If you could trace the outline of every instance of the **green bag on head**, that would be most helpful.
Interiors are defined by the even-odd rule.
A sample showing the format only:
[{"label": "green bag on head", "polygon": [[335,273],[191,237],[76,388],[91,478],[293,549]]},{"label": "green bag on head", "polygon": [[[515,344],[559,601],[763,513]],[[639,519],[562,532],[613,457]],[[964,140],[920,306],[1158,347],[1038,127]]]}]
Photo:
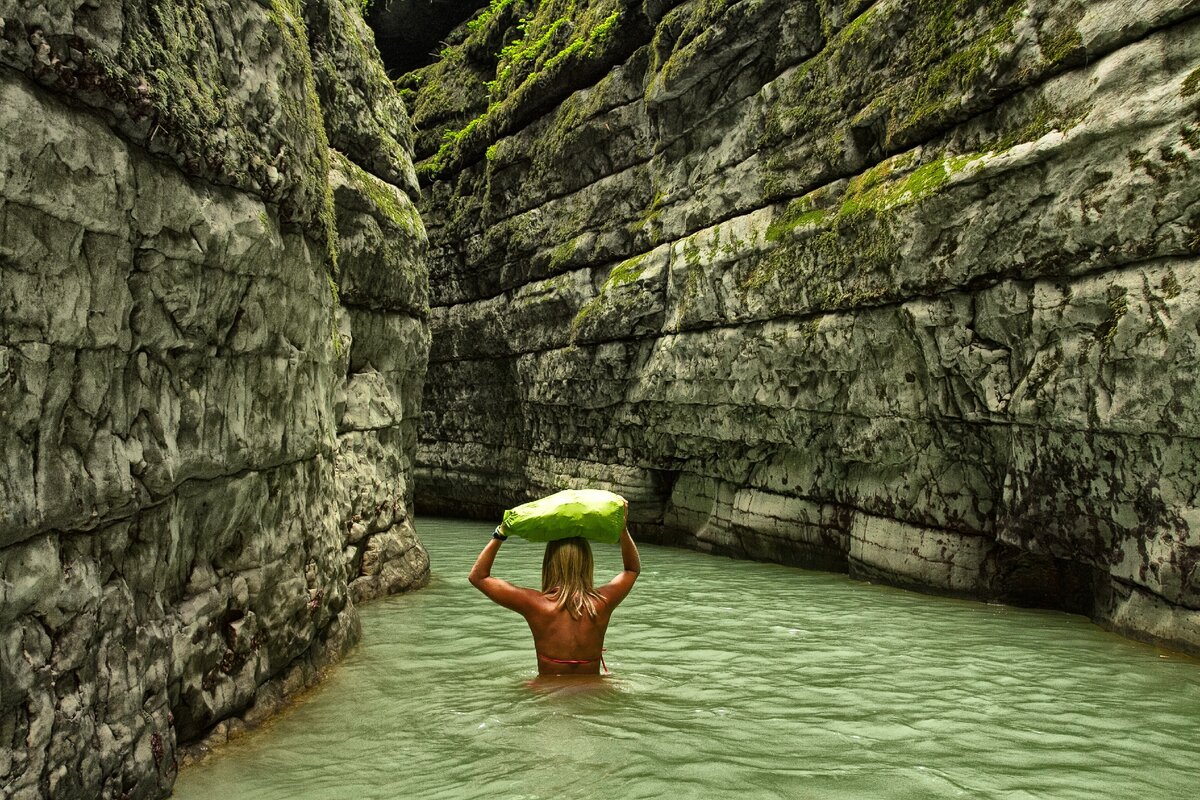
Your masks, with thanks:
[{"label": "green bag on head", "polygon": [[503,517],[505,534],[519,536],[533,542],[546,542],[580,536],[597,542],[618,543],[625,524],[623,498],[615,493],[603,490],[565,490],[505,511]]}]

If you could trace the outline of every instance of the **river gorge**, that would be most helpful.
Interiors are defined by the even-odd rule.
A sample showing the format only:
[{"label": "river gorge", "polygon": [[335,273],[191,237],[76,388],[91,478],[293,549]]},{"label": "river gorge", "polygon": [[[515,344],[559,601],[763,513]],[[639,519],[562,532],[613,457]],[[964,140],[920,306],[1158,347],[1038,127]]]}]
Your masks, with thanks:
[{"label": "river gorge", "polygon": [[[652,550],[666,565],[781,600],[704,646],[697,621],[681,627],[708,673],[767,654],[792,679],[744,698],[779,737],[814,730],[795,758],[822,760],[852,725],[832,711],[866,673],[829,671],[829,658],[869,659],[921,655],[909,693],[871,697],[895,724],[878,741],[919,726],[917,695],[938,703],[992,680],[992,712],[1052,697],[1070,674],[1098,694],[1111,688],[1091,665],[1112,663],[1148,716],[1174,690],[1194,722],[1200,604],[1200,0],[874,0],[373,0],[0,1],[0,797],[161,797],[171,792],[180,768],[306,696],[295,714],[337,700],[337,681],[371,680],[376,659],[395,659],[432,698],[446,657],[362,645],[344,669],[335,667],[363,637],[392,637],[435,609],[464,558],[434,516],[494,520],[505,508],[561,488],[604,487],[628,497],[637,540],[707,553]],[[735,708],[721,682],[670,693],[651,657],[684,670],[685,658],[647,635],[652,611],[630,612],[628,676],[560,721],[586,739],[614,713],[612,734],[660,735],[614,710],[615,697],[673,720],[686,708]],[[830,796],[874,794],[895,771],[921,797],[913,760],[870,761],[882,771],[752,776],[766,750],[695,791],[744,784],[787,797],[806,776]],[[824,603],[868,606],[882,596],[912,612],[884,612],[853,635],[832,624],[810,662],[789,638],[754,643]],[[496,680],[518,726],[551,712],[516,688],[524,665],[466,659],[457,680]],[[1081,742],[1102,740],[1109,711],[1087,704],[1054,736],[1079,774],[1094,766]],[[967,620],[1023,620],[1017,652],[948,633]],[[990,651],[1008,676],[1043,650],[1031,695],[1017,703],[977,658]],[[1130,731],[1129,765],[1166,747],[1180,721]],[[1033,789],[1013,777],[974,785],[953,766],[932,781],[1004,796]],[[688,578],[675,574],[644,602],[680,603]],[[427,523],[447,555],[443,572],[418,538]],[[842,684],[805,700],[813,666]],[[925,681],[948,670],[966,675],[942,697]],[[629,792],[650,792],[652,764],[637,762]],[[1054,796],[1103,794],[1089,778]],[[1014,715],[1003,748],[1031,721]],[[1168,768],[1163,797],[1186,784]],[[688,786],[665,760],[662,780]]]}]

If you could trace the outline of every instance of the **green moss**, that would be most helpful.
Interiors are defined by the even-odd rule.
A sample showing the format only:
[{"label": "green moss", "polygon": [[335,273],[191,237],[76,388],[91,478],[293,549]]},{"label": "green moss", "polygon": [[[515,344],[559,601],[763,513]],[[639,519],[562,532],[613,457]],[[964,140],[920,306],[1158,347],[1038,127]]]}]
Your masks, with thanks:
[{"label": "green moss", "polygon": [[768,227],[765,235],[767,240],[773,242],[778,240],[798,227],[820,224],[826,217],[826,210],[815,207],[816,198],[822,191],[818,191],[789,203],[782,216],[771,223]]},{"label": "green moss", "polygon": [[1180,130],[1181,139],[1189,148],[1195,152],[1200,152],[1200,125],[1192,125],[1184,124]]},{"label": "green moss", "polygon": [[885,282],[899,247],[889,216],[870,206],[862,206],[849,213],[827,211],[819,226],[813,226],[794,237],[779,237],[775,246],[759,259],[740,284],[744,292],[760,291],[770,284],[773,290],[764,298],[783,307],[823,311],[894,300],[895,289]]},{"label": "green moss", "polygon": [[468,21],[467,25],[468,31],[476,31],[484,28],[503,11],[514,3],[515,0],[491,0],[490,5],[474,18]]},{"label": "green moss", "polygon": [[635,281],[643,274],[645,269],[642,263],[648,258],[649,252],[634,257],[620,263],[612,269],[602,289],[602,293],[607,292]]},{"label": "green moss", "polygon": [[944,153],[926,163],[913,168],[914,154],[903,154],[878,164],[847,182],[845,192],[831,205],[825,187],[791,202],[783,213],[769,224],[764,238],[778,245],[757,262],[740,283],[744,291],[758,291],[773,283],[802,305],[823,310],[876,303],[890,298],[891,290],[875,276],[886,275],[899,245],[891,231],[893,209],[919,202],[937,193],[956,175],[980,165],[984,154],[953,155]]},{"label": "green moss", "polygon": [[334,150],[334,160],[337,168],[357,190],[369,200],[376,213],[407,232],[414,233],[419,229],[420,225],[416,210],[406,198],[399,194],[397,189],[368,173],[356,164]]},{"label": "green moss", "polygon": [[437,177],[445,167],[453,155],[460,141],[471,135],[477,127],[483,124],[491,108],[483,114],[472,119],[462,129],[447,129],[442,132],[442,144],[434,156],[417,167],[418,174],[423,176]]},{"label": "green moss", "polygon": [[[418,174],[427,179],[436,179],[468,154],[483,150],[485,141],[502,134],[514,110],[533,99],[540,98],[557,77],[594,57],[620,24],[623,13],[621,0],[600,0],[583,4],[573,0],[515,0],[511,3],[493,4],[469,26],[471,32],[467,40],[454,50],[478,51],[485,43],[505,34],[499,11],[507,9],[513,14],[523,13],[515,29],[518,35],[489,56],[494,62],[492,77],[479,84],[490,99],[485,110],[457,127],[443,127],[436,152],[418,166]],[[445,90],[436,84],[461,82],[456,74],[463,71],[443,68],[429,72],[436,85],[422,86],[421,95],[429,95],[431,107],[468,107],[460,98],[442,96]],[[424,99],[419,97],[414,122],[421,126],[428,117],[422,114]]]},{"label": "green moss", "polygon": [[687,269],[683,288],[679,298],[679,315],[681,319],[687,316],[689,310],[695,299],[699,296],[704,273],[701,249],[694,236],[683,241],[682,252]]},{"label": "green moss", "polygon": [[838,213],[842,217],[858,214],[866,210],[883,211],[917,202],[935,193],[947,183],[955,174],[966,171],[970,166],[979,164],[984,156],[980,154],[952,155],[944,154],[895,180],[888,179],[894,170],[898,171],[911,162],[911,157],[905,154],[884,162],[850,182]]},{"label": "green moss", "polygon": [[868,8],[865,12],[861,13],[842,29],[840,38],[846,42],[856,42],[861,40],[866,34],[870,20],[875,12],[875,8]]},{"label": "green moss", "polygon": [[340,305],[340,300],[338,284],[331,275],[327,273],[327,278],[331,299],[330,315],[331,343],[336,356],[341,357],[343,350],[342,344],[337,322],[337,316]]},{"label": "green moss", "polygon": [[304,173],[302,180],[302,196],[321,198],[318,215],[323,231],[331,270],[336,271],[338,257],[336,220],[332,188],[329,182],[330,152],[323,122],[321,107],[316,91],[316,82],[305,29],[297,0],[271,0],[271,10],[268,16],[282,35],[282,43],[285,54],[284,61],[289,69],[298,70],[302,88],[302,98],[298,103],[286,93],[281,99],[282,108],[293,117],[314,121],[315,155],[315,168]]},{"label": "green moss", "polygon": [[552,253],[549,264],[552,271],[556,271],[560,269],[570,261],[574,254],[576,249],[576,242],[572,240],[563,243],[556,247]]},{"label": "green moss", "polygon": [[1071,26],[1064,25],[1045,37],[1040,43],[1042,55],[1045,60],[1052,64],[1058,64],[1064,61],[1073,53],[1083,49],[1083,40],[1079,31]]},{"label": "green moss", "polygon": [[1159,290],[1165,299],[1173,299],[1177,297],[1181,294],[1182,288],[1174,272],[1170,270],[1160,283]]},{"label": "green moss", "polygon": [[656,224],[661,217],[664,204],[664,194],[660,191],[656,191],[646,208],[642,210],[637,219],[628,226],[629,231],[634,234],[644,231],[650,232],[652,240],[656,238]]},{"label": "green moss", "polygon": [[653,61],[650,69],[655,75],[654,80],[646,82],[648,94],[656,84],[668,84],[677,79],[689,66],[721,46],[727,27],[722,19],[729,7],[736,5],[728,0],[696,0],[677,7],[657,29],[651,46]]},{"label": "green moss", "polygon": [[1191,72],[1183,82],[1181,86],[1181,93],[1184,98],[1188,98],[1200,92],[1200,66]]},{"label": "green moss", "polygon": [[[799,131],[807,136],[807,160],[837,164],[845,159],[846,116],[859,108],[864,97],[872,98],[871,104],[854,115],[865,127],[879,129],[879,143],[888,149],[922,139],[953,116],[961,114],[965,103],[988,70],[1015,47],[1015,26],[1027,6],[1023,0],[914,0],[908,3],[874,5],[835,35],[818,55],[780,83],[780,112],[768,114],[761,141],[767,149],[783,145]],[[773,174],[764,179],[769,198],[778,197]],[[823,17],[836,21],[842,12],[833,4],[828,4]],[[789,165],[780,164],[768,172],[784,172]],[[880,63],[879,53],[886,53],[886,63]]]},{"label": "green moss", "polygon": [[[307,37],[296,4],[279,1],[266,10],[267,24],[258,24],[257,46],[265,53],[282,50],[281,68],[275,76],[280,87],[280,119],[266,126],[248,110],[242,98],[230,93],[226,62],[209,16],[210,6],[202,0],[179,0],[175,2],[126,5],[119,46],[111,50],[89,49],[80,42],[93,87],[126,108],[130,118],[145,120],[148,138],[156,149],[172,154],[188,173],[248,189],[256,184],[263,198],[279,203],[283,220],[309,223],[322,219],[326,142],[320,106],[316,99]],[[273,168],[285,179],[277,184],[266,177]],[[285,156],[276,155],[285,143]]]},{"label": "green moss", "polygon": [[578,339],[583,327],[587,324],[588,320],[599,314],[600,310],[603,305],[603,299],[599,296],[589,301],[582,306],[573,319],[570,328],[570,339],[573,344]]},{"label": "green moss", "polygon": [[[497,97],[505,93],[510,76],[526,62],[536,61],[538,57],[550,44],[555,34],[570,21],[565,18],[554,19],[532,42],[526,37],[514,40],[504,47],[498,55],[496,74],[495,79],[486,83],[490,95]],[[523,19],[518,26],[518,31],[524,33],[530,21]]]},{"label": "green moss", "polygon": [[618,309],[622,301],[620,293],[614,296],[616,289],[632,284],[645,273],[644,263],[650,254],[646,253],[631,258],[619,263],[613,267],[597,295],[582,306],[571,323],[571,342],[576,341],[582,328],[606,309]]},{"label": "green moss", "polygon": [[1125,289],[1113,286],[1108,291],[1108,315],[1097,329],[1097,337],[1101,343],[1102,352],[1107,354],[1111,348],[1117,332],[1120,321],[1128,313],[1128,303]]},{"label": "green moss", "polygon": [[982,3],[982,11],[996,21],[989,27],[977,33],[955,48],[954,41],[960,39],[963,27],[960,22],[976,4],[943,0],[927,0],[925,4],[930,6],[929,23],[920,30],[918,37],[920,49],[916,65],[924,75],[906,104],[912,109],[905,120],[894,122],[887,138],[896,140],[903,131],[923,127],[933,118],[944,115],[949,107],[961,102],[963,88],[975,84],[988,66],[1000,56],[1001,48],[1014,40],[1015,23],[1022,17],[1026,5],[1023,0]]},{"label": "green moss", "polygon": [[1052,105],[1043,97],[1033,99],[1025,113],[1026,120],[1021,126],[987,143],[984,149],[994,152],[1002,152],[1022,143],[1035,141],[1055,130],[1066,133],[1081,122],[1092,109],[1092,105],[1084,101],[1061,108]]},{"label": "green moss", "polygon": [[906,202],[913,202],[931,194],[949,181],[954,174],[962,172],[972,164],[979,162],[981,156],[976,154],[953,156],[947,155],[931,163],[923,165],[911,173],[899,187],[886,194],[885,204],[889,207]]},{"label": "green moss", "polygon": [[775,269],[778,263],[777,259],[768,257],[759,261],[743,280],[741,284],[742,291],[755,291],[760,290],[768,284],[775,275]]}]

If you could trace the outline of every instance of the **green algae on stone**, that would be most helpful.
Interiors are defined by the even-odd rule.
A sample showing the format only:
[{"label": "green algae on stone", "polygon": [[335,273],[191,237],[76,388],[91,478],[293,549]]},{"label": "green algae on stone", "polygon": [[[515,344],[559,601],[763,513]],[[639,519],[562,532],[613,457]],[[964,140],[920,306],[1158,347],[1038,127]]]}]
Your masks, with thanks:
[{"label": "green algae on stone", "polygon": [[501,12],[513,4],[515,0],[491,0],[490,4],[477,15],[467,22],[466,26],[469,31],[474,31],[482,28]]},{"label": "green algae on stone", "polygon": [[1101,343],[1102,351],[1106,354],[1110,351],[1120,323],[1127,313],[1129,309],[1127,296],[1125,290],[1115,285],[1109,289],[1107,306],[1109,314],[1097,330],[1097,337]]},{"label": "green algae on stone", "polygon": [[645,253],[626,260],[613,267],[603,287],[602,292],[609,291],[637,280],[644,272],[643,264],[650,254]]},{"label": "green algae on stone", "polygon": [[766,241],[775,242],[791,231],[799,227],[817,224],[823,221],[828,212],[824,209],[816,207],[817,199],[827,193],[821,189],[792,201],[787,205],[782,216],[772,221],[765,232]]},{"label": "green algae on stone", "polygon": [[[904,12],[914,21],[910,27],[901,28],[894,42],[889,29],[897,25],[897,8],[873,7],[837,33],[822,51],[782,85],[785,106],[776,123],[765,128],[765,142],[771,144],[790,135],[790,127],[812,132],[835,130],[848,109],[853,109],[865,87],[844,77],[866,72],[868,82],[875,83],[872,73],[880,66],[872,61],[887,59],[891,72],[904,78],[874,87],[873,102],[882,115],[882,143],[911,140],[911,132],[924,130],[962,101],[964,88],[974,85],[987,68],[1013,47],[1014,27],[1025,7],[1024,0],[993,0],[980,4],[957,0],[919,0]],[[830,155],[841,152],[840,137],[829,142]]]},{"label": "green algae on stone", "polygon": [[[418,166],[418,172],[427,179],[435,179],[451,166],[472,154],[477,158],[505,131],[511,118],[527,106],[544,103],[543,95],[558,81],[569,80],[572,69],[583,66],[599,56],[619,26],[625,13],[622,0],[604,0],[582,4],[575,0],[516,0],[515,4],[489,7],[492,13],[482,15],[461,46],[469,50],[497,35],[504,11],[521,15],[515,29],[519,36],[507,42],[490,58],[492,77],[482,81],[483,97],[474,99],[478,114],[456,128],[442,128],[438,149]],[[421,92],[441,90],[425,81],[418,91],[418,107]]]},{"label": "green algae on stone", "polygon": [[319,104],[315,102],[308,44],[297,6],[275,2],[265,9],[253,6],[242,23],[258,28],[256,57],[272,65],[271,80],[261,87],[255,103],[247,104],[241,93],[245,87],[229,81],[227,60],[245,60],[250,54],[217,34],[223,25],[232,24],[232,9],[200,0],[174,3],[126,3],[118,47],[79,38],[73,41],[92,74],[71,80],[95,86],[113,101],[130,122],[143,121],[144,141],[152,151],[167,154],[191,174],[250,190],[280,204],[285,220],[301,222],[319,220],[324,205],[321,178],[325,140]]},{"label": "green algae on stone", "polygon": [[304,10],[309,42],[327,135],[331,146],[344,152],[364,168],[384,179],[415,191],[409,152],[412,146],[411,131],[406,108],[383,67],[370,29],[360,16],[355,3],[341,0],[305,0]]},{"label": "green algae on stone", "polygon": [[309,121],[315,139],[316,159],[315,170],[305,173],[303,180],[306,195],[320,198],[316,217],[320,220],[328,257],[332,270],[337,268],[337,234],[332,190],[328,178],[330,165],[329,148],[307,38],[307,34],[297,0],[271,0],[271,11],[268,16],[277,26],[281,34],[285,55],[284,61],[288,69],[297,70],[302,89],[300,103],[285,94],[281,100],[284,110],[291,108],[294,115]]},{"label": "green algae on stone", "polygon": [[1181,85],[1181,93],[1184,98],[1189,98],[1200,92],[1200,67],[1196,67],[1184,80]]},{"label": "green algae on stone", "polygon": [[630,223],[628,227],[631,233],[647,232],[652,242],[657,242],[659,222],[663,212],[664,200],[664,192],[656,191],[649,203],[634,222]]},{"label": "green algae on stone", "polygon": [[335,354],[339,359],[343,353],[343,347],[338,324],[337,315],[341,304],[337,282],[332,275],[327,273],[326,277],[331,297],[330,315],[331,344]]},{"label": "green algae on stone", "polygon": [[424,231],[417,210],[399,188],[382,180],[336,150],[331,150],[333,167],[339,171],[359,192],[370,200],[374,210],[388,220],[400,231],[413,235],[424,236]]}]

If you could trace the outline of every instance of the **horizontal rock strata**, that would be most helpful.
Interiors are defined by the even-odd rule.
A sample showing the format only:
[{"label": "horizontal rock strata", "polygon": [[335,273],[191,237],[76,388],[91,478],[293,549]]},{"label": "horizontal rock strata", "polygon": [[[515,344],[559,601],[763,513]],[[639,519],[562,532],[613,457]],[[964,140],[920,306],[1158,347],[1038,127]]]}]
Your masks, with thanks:
[{"label": "horizontal rock strata", "polygon": [[417,471],[421,507],[485,515],[554,487],[604,485],[627,494],[641,533],[710,551],[824,568],[919,589],[1077,610],[1131,636],[1200,653],[1200,405],[1200,3],[1194,2],[950,2],[517,2],[491,5],[464,28],[439,62],[406,77],[425,187],[422,212],[430,233],[433,336]]},{"label": "horizontal rock strata", "polygon": [[0,442],[0,786],[4,798],[159,797],[169,795],[179,763],[196,743],[210,745],[261,719],[311,682],[358,639],[357,600],[421,585],[429,563],[412,530],[410,465],[428,340],[425,235],[408,195],[415,188],[406,115],[387,81],[355,4],[332,0],[301,3],[130,2],[0,5]]}]

